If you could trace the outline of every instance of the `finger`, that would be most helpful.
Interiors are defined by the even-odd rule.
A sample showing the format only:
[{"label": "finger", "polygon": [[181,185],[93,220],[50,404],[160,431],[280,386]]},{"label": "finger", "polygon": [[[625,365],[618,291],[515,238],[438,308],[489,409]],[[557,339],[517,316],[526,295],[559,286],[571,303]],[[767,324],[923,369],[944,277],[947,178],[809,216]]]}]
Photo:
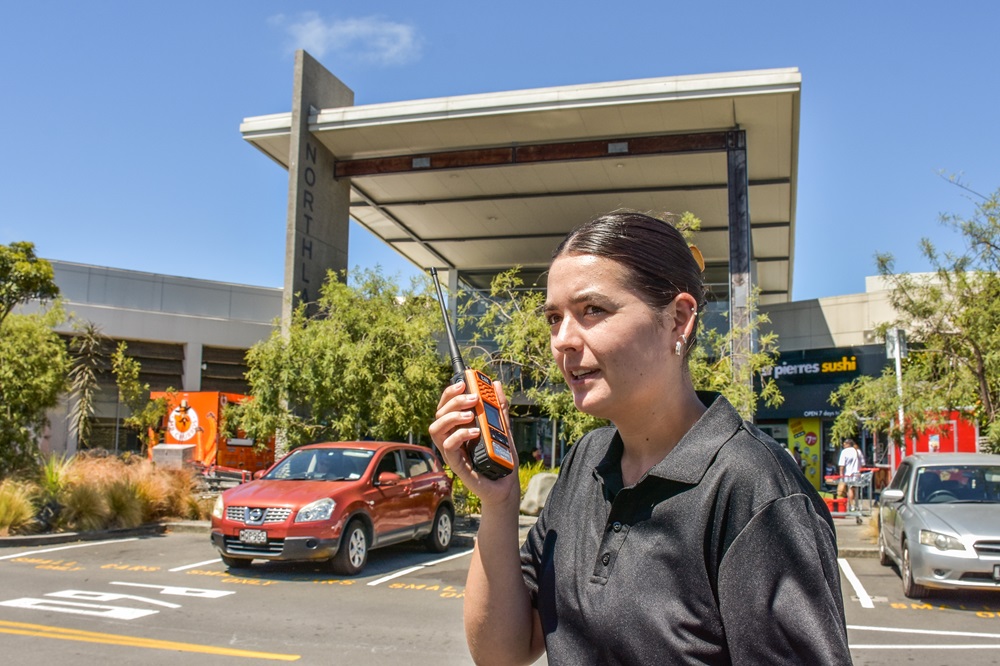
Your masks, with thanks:
[{"label": "finger", "polygon": [[462,379],[457,382],[446,386],[442,393],[441,397],[438,404],[438,411],[450,400],[454,398],[454,397],[463,393],[465,388],[465,383]]}]

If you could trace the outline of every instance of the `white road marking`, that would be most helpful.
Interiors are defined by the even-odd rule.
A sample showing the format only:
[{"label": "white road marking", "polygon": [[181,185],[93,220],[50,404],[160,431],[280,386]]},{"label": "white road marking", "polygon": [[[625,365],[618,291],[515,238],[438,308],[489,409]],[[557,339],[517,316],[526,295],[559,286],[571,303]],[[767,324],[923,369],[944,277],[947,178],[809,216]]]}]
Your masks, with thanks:
[{"label": "white road marking", "polygon": [[874,605],[873,601],[864,588],[861,582],[853,571],[846,559],[839,558],[838,563],[845,576],[851,584],[855,591],[857,597],[862,608],[874,609]]},{"label": "white road marking", "polygon": [[174,568],[167,570],[170,572],[177,572],[182,571],[193,568],[207,565],[219,562],[222,560],[218,557],[213,559]]},{"label": "white road marking", "polygon": [[138,540],[137,537],[104,541],[97,541],[89,542],[67,546],[56,547],[2,556],[0,560],[12,559],[21,557],[58,551],[77,548],[103,545],[108,544],[114,544]]},{"label": "white road marking", "polygon": [[369,586],[376,586],[387,581],[403,576],[426,567],[432,566],[444,562],[466,556],[472,553],[472,549],[461,552],[420,565],[401,570],[372,581],[367,584]]},{"label": "white road marking", "polygon": [[939,630],[898,628],[867,626],[853,625],[847,625],[847,630],[862,631],[869,631],[891,633],[897,633],[964,637],[987,638],[1000,638],[1000,634],[992,633],[953,631]]},{"label": "white road marking", "polygon": [[117,585],[147,588],[160,590],[161,594],[167,595],[191,597],[202,598],[218,598],[235,594],[235,591],[210,590],[206,589],[140,583],[111,581],[110,585]]},{"label": "white road marking", "polygon": [[852,642],[849,647],[853,650],[996,650],[1000,645],[916,645],[856,645]]}]

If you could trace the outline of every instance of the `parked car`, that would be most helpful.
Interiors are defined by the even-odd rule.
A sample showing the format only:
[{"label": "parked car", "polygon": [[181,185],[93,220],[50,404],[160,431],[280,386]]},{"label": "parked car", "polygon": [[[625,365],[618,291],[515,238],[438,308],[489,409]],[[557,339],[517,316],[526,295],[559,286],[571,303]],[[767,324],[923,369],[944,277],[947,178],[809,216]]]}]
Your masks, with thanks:
[{"label": "parked car", "polygon": [[334,573],[357,575],[366,566],[369,549],[421,538],[432,552],[444,552],[451,544],[454,514],[452,483],[435,454],[427,448],[407,444],[379,442],[335,442],[298,447],[256,479],[222,492],[213,507],[211,540],[228,568],[248,567],[254,559],[293,561],[328,561]]},{"label": "parked car", "polygon": [[880,495],[878,544],[880,562],[884,565],[895,563],[900,569],[904,594],[912,599],[927,596],[934,589],[959,589],[1000,590],[1000,455],[929,453],[909,456],[903,460],[889,485]]}]

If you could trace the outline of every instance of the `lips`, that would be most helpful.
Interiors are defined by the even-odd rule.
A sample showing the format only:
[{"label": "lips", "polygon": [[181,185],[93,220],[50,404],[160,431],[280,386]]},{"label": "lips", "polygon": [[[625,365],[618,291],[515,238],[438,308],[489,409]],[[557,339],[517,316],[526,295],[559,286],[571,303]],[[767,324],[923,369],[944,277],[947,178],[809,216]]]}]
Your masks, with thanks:
[{"label": "lips", "polygon": [[595,375],[599,372],[597,369],[577,369],[569,371],[571,379],[574,381],[584,380],[591,377]]}]

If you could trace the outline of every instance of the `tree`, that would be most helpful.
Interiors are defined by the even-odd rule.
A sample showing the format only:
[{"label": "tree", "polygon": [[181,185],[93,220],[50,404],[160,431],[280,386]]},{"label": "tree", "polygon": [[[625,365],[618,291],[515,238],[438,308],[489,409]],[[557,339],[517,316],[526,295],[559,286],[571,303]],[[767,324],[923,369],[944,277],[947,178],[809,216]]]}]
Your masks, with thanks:
[{"label": "tree", "polygon": [[0,325],[16,306],[34,300],[44,301],[55,298],[60,293],[54,281],[54,274],[51,264],[46,260],[37,258],[34,251],[34,244],[29,242],[14,242],[8,246],[0,245]]},{"label": "tree", "polygon": [[[762,332],[763,325],[770,323],[769,317],[757,309],[759,290],[755,289],[751,295],[748,307],[751,313],[749,322],[745,327],[733,326],[723,333],[713,328],[700,332],[700,342],[689,354],[688,365],[695,389],[721,393],[745,419],[753,420],[760,402],[772,407],[780,405],[784,399],[777,384],[772,377],[764,375],[763,371],[775,365],[779,359],[778,336],[772,331]],[[733,352],[738,340],[755,339],[754,349],[737,363]]]},{"label": "tree", "polygon": [[[469,364],[480,369],[488,368],[515,392],[520,392],[548,418],[559,421],[565,440],[573,442],[590,430],[607,422],[577,411],[550,349],[550,333],[542,312],[544,293],[538,289],[525,289],[518,266],[494,277],[488,296],[473,291],[463,307],[464,323],[475,328],[468,356]],[[742,374],[737,374],[733,360],[733,342],[746,332],[735,327],[724,334],[712,329],[700,333],[701,343],[689,354],[689,369],[696,389],[719,391],[747,418],[753,418],[759,399],[770,405],[779,405],[783,399],[775,381],[760,375],[762,369],[774,365],[778,358],[776,333],[759,334],[760,327],[769,321],[766,315],[755,311],[756,295],[750,305],[755,313],[749,325],[757,339],[757,349],[739,367]],[[701,224],[687,213],[677,226],[685,233]],[[760,379],[760,391],[755,393],[751,379],[756,376]]]},{"label": "tree", "polygon": [[351,285],[331,273],[321,289],[316,315],[307,316],[304,307],[295,311],[286,337],[277,331],[267,340],[253,346],[247,356],[251,400],[226,410],[228,427],[239,429],[260,442],[279,432],[279,449],[290,449],[314,441],[369,438],[395,440],[422,436],[433,418],[440,393],[450,374],[437,348],[442,330],[441,316],[428,282],[413,281],[409,289],[402,289],[377,269],[355,272]]},{"label": "tree", "polygon": [[[876,254],[877,269],[889,287],[889,301],[896,313],[895,321],[883,323],[876,330],[883,339],[888,328],[901,327],[907,334],[911,353],[902,366],[903,387],[909,433],[938,424],[946,409],[967,408],[992,449],[1000,449],[1000,271],[1000,189],[989,195],[980,195],[954,179],[976,204],[971,216],[941,215],[942,223],[962,236],[963,251],[940,254],[929,239],[921,240],[921,251],[934,270],[925,274],[895,273],[893,255],[886,253]],[[898,406],[894,373],[888,373],[878,380],[860,381],[841,387],[835,395],[844,410],[835,423],[835,432],[851,432],[860,417],[889,428],[892,437],[899,439],[902,434],[888,415]]]},{"label": "tree", "polygon": [[58,305],[44,313],[28,315],[9,315],[0,324],[0,477],[30,468],[37,463],[39,454],[38,441],[48,424],[46,411],[57,405],[60,394],[65,390],[69,362],[66,346],[53,329],[63,318],[63,310]]},{"label": "tree", "polygon": [[[141,365],[139,361],[127,355],[127,342],[121,341],[111,357],[111,365],[120,399],[131,412],[124,420],[124,426],[136,432],[144,451],[154,444],[151,434],[161,430],[163,419],[168,410],[168,399],[161,397],[151,401],[150,396],[150,386],[140,381]],[[168,388],[168,393],[174,390]]]},{"label": "tree", "polygon": [[101,334],[99,326],[91,322],[86,322],[81,327],[79,333],[71,339],[69,346],[73,358],[69,376],[69,393],[72,407],[68,417],[70,434],[76,437],[79,448],[87,448],[90,440],[92,421],[95,411],[95,402],[98,389],[98,376],[105,363],[105,348],[106,338]]}]

